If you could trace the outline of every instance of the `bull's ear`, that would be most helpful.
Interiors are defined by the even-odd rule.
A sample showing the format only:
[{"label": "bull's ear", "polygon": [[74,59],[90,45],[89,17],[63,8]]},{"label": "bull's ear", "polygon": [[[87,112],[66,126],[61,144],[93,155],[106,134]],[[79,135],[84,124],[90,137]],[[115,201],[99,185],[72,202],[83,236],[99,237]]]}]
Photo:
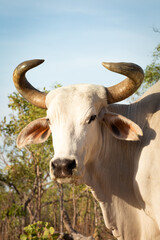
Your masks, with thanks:
[{"label": "bull's ear", "polygon": [[107,126],[111,132],[113,136],[121,140],[134,141],[138,141],[140,136],[144,135],[141,129],[137,124],[125,117],[121,115],[110,112],[108,112],[104,114],[104,120]]},{"label": "bull's ear", "polygon": [[51,132],[49,125],[49,120],[45,118],[42,118],[35,120],[30,123],[22,130],[18,136],[17,141],[17,147],[20,148],[21,148],[27,145],[32,144],[36,144],[41,143],[47,140],[48,137],[50,136]]}]

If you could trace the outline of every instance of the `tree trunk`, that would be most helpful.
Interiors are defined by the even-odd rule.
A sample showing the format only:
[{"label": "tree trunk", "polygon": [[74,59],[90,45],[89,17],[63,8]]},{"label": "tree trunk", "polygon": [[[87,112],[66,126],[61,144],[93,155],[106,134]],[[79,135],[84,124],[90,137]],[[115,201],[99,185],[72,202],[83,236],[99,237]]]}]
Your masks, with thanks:
[{"label": "tree trunk", "polygon": [[39,163],[40,162],[36,161],[36,170],[37,184],[37,219],[35,220],[40,221],[41,219],[41,183],[40,174],[39,167]]},{"label": "tree trunk", "polygon": [[61,184],[57,185],[59,186],[60,198],[60,234],[64,233],[63,232],[63,185]]},{"label": "tree trunk", "polygon": [[68,215],[66,211],[63,211],[63,219],[65,227],[67,231],[70,235],[70,238],[71,236],[73,240],[94,240],[94,238],[90,236],[88,237],[86,237],[80,234],[76,231],[74,230],[72,226]]},{"label": "tree trunk", "polygon": [[75,192],[75,188],[73,185],[72,189],[73,203],[73,212],[74,210],[73,218],[73,225],[72,223],[73,227],[74,228],[75,228],[77,220],[77,212],[76,205]]}]

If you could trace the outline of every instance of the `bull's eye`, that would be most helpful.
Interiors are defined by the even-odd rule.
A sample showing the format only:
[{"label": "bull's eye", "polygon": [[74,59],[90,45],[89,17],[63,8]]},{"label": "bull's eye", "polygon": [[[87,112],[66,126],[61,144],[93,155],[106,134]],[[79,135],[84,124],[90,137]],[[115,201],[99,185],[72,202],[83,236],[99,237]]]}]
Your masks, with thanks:
[{"label": "bull's eye", "polygon": [[88,123],[89,124],[96,119],[96,115],[92,115],[89,120]]},{"label": "bull's eye", "polygon": [[51,126],[51,122],[50,122],[49,118],[46,119],[48,126]]}]

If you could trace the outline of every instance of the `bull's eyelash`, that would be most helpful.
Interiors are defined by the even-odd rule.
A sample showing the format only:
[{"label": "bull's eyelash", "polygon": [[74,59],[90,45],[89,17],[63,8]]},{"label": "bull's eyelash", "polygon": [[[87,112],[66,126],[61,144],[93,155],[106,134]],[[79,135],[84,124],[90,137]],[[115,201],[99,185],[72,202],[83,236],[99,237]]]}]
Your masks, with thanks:
[{"label": "bull's eyelash", "polygon": [[49,118],[46,119],[48,124],[50,125],[51,124]]},{"label": "bull's eyelash", "polygon": [[96,115],[92,115],[89,120],[88,123],[89,124],[96,119]]}]

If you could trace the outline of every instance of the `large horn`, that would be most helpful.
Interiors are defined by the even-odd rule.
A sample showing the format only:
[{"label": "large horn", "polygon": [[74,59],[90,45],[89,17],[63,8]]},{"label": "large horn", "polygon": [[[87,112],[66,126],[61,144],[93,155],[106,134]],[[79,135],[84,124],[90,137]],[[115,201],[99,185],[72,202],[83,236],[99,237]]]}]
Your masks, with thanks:
[{"label": "large horn", "polygon": [[110,87],[106,88],[107,98],[109,104],[121,101],[129,97],[130,96],[138,89],[142,82],[144,78],[144,73],[141,67],[135,64],[131,63],[126,63],[122,62],[118,63],[109,63],[103,62],[102,65],[109,70],[115,72],[125,75],[127,78],[118,84],[115,85]]},{"label": "large horn", "polygon": [[46,97],[46,93],[42,92],[41,92],[33,87],[27,80],[25,76],[25,73],[29,70],[39,65],[44,62],[44,60],[34,59],[36,60],[31,60],[23,62],[17,66],[13,73],[13,81],[16,88],[21,95],[32,104],[38,107],[47,109],[45,102]]}]

